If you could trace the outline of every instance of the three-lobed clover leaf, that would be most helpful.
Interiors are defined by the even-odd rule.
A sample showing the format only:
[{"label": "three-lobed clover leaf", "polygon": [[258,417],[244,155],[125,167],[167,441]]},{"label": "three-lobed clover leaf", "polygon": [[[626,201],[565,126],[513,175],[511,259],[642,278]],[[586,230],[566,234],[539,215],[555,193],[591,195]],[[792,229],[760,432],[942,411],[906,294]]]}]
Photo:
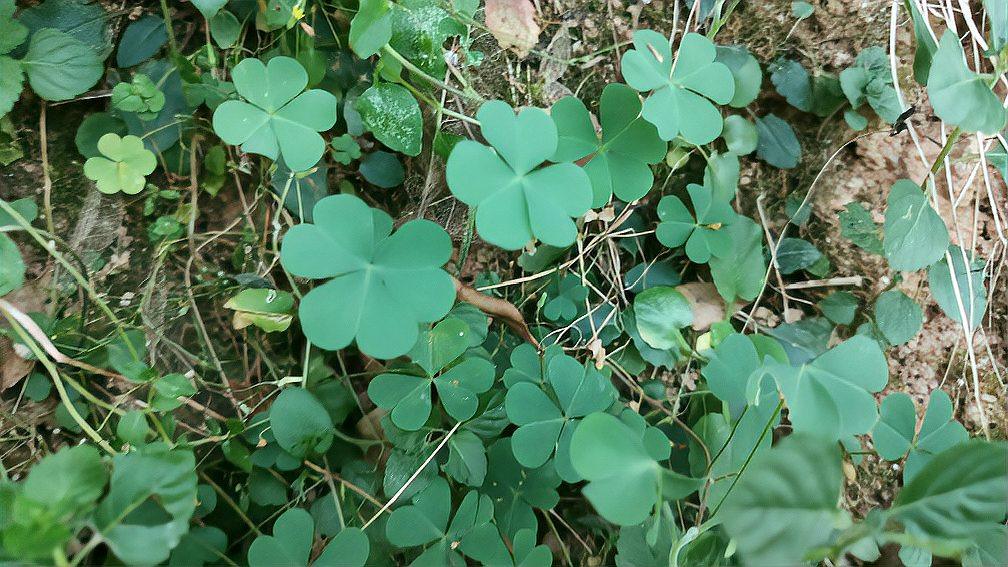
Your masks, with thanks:
[{"label": "three-lobed clover leaf", "polygon": [[476,209],[475,221],[477,231],[485,241],[508,250],[517,250],[536,239],[551,246],[566,247],[574,242],[578,230],[571,218],[582,216],[590,207],[593,195],[589,178],[585,171],[572,163],[558,163],[539,168],[542,163],[552,158],[558,147],[557,129],[550,117],[541,109],[525,108],[516,115],[509,105],[501,101],[490,101],[483,104],[477,114],[483,135],[493,148],[468,140],[461,141],[453,149],[447,161],[446,177],[451,191],[460,201]]},{"label": "three-lobed clover leaf", "polygon": [[[832,348],[808,363],[796,367],[766,360],[765,364],[783,395],[789,410],[789,417],[796,431],[806,431],[827,439],[837,440],[852,435],[864,434],[871,430],[878,417],[878,408],[873,394],[882,390],[888,382],[888,365],[877,341],[865,336],[857,335]],[[763,372],[751,375],[747,389],[750,401],[761,388]]]},{"label": "three-lobed clover leaf", "polygon": [[265,65],[258,59],[248,58],[241,61],[232,69],[232,79],[238,94],[245,100],[229,100],[218,106],[213,115],[213,128],[225,143],[240,145],[243,151],[263,155],[274,160],[281,156],[292,171],[304,171],[316,165],[325,151],[326,143],[319,133],[333,127],[337,117],[337,100],[331,93],[320,89],[304,90],[309,80],[306,70],[296,59],[279,56],[271,59]]},{"label": "three-lobed clover leaf", "polygon": [[557,488],[561,482],[551,461],[535,469],[524,468],[515,459],[511,437],[502,437],[487,449],[488,467],[487,476],[481,490],[491,497],[495,502],[494,516],[497,524],[504,534],[513,534],[522,529],[529,529],[536,533],[538,525],[533,507],[548,511],[559,503]]},{"label": "three-lobed clover leaf", "polygon": [[281,263],[291,274],[309,278],[330,280],[306,293],[299,307],[299,315],[304,333],[313,344],[328,350],[342,349],[355,340],[361,351],[376,358],[391,358],[404,354],[416,343],[420,323],[437,321],[451,309],[456,295],[453,279],[441,268],[451,255],[451,240],[443,228],[428,220],[415,220],[405,223],[392,235],[393,220],[385,212],[370,207],[357,197],[346,195],[333,195],[317,201],[313,210],[314,223],[297,224],[287,232],[281,247]]},{"label": "three-lobed clover leaf", "polygon": [[[248,551],[248,566],[253,567],[268,567],[282,565],[308,566],[314,541],[315,523],[310,513],[302,508],[292,508],[280,515],[273,525],[272,535],[260,534],[252,543]],[[334,536],[314,562],[309,563],[314,567],[363,567],[367,562],[370,551],[370,543],[366,535],[358,528],[345,527]]]},{"label": "three-lobed clover leaf", "polygon": [[673,248],[686,244],[685,251],[690,260],[699,263],[707,263],[712,256],[722,257],[732,252],[732,241],[730,233],[725,229],[738,218],[729,203],[715,198],[711,188],[691,183],[687,189],[696,214],[694,217],[679,198],[671,195],[663,197],[656,208],[661,221],[656,230],[656,238],[666,247]]},{"label": "three-lobed clover leaf", "polygon": [[904,484],[909,483],[934,456],[951,447],[967,440],[969,436],[964,426],[953,418],[953,406],[949,397],[944,391],[937,389],[931,393],[919,431],[917,431],[916,409],[912,397],[900,392],[892,393],[882,400],[879,420],[872,431],[872,439],[879,456],[888,461],[896,461],[906,457],[903,474]]},{"label": "three-lobed clover leaf", "polygon": [[680,135],[687,143],[698,145],[709,143],[721,134],[723,123],[720,111],[711,103],[726,104],[733,100],[735,92],[735,80],[730,69],[724,64],[716,61],[717,49],[710,40],[696,33],[689,33],[684,36],[679,47],[678,55],[674,60],[668,38],[651,30],[637,30],[633,36],[634,49],[627,51],[621,61],[623,75],[628,85],[641,92],[653,91],[644,103],[642,114],[645,119],[655,125],[661,138],[670,141]]},{"label": "three-lobed clover leaf", "polygon": [[447,481],[441,477],[436,477],[425,489],[414,496],[412,504],[398,508],[391,514],[386,525],[386,536],[390,544],[400,548],[427,546],[423,553],[412,563],[416,565],[463,565],[464,561],[459,553],[477,559],[506,556],[507,552],[493,523],[494,505],[490,497],[473,491],[467,493],[452,515],[453,509],[450,490]]},{"label": "three-lobed clover leaf", "polygon": [[894,183],[888,196],[884,227],[883,251],[893,269],[903,271],[915,271],[929,266],[942,258],[950,242],[947,228],[941,217],[931,206],[925,193],[911,180],[901,179]]},{"label": "three-lobed clover leaf", "polygon": [[613,195],[627,203],[643,197],[651,189],[654,180],[650,165],[663,160],[668,145],[659,136],[654,126],[641,117],[641,102],[638,94],[625,85],[613,83],[606,86],[601,96],[599,115],[601,126],[601,139],[596,133],[589,111],[577,97],[569,96],[558,101],[552,106],[551,117],[556,125],[559,138],[558,147],[551,160],[555,162],[589,160],[583,166],[591,181],[594,194],[592,207],[600,207],[606,204]]},{"label": "three-lobed clover leaf", "polygon": [[543,315],[548,319],[555,322],[569,323],[575,320],[580,312],[585,308],[585,301],[588,296],[588,288],[582,285],[579,277],[573,274],[567,274],[563,277],[555,279],[547,289],[546,295],[549,299],[543,306]]},{"label": "three-lobed clover leaf", "polygon": [[165,104],[165,95],[146,74],[136,74],[130,82],[120,82],[113,87],[111,95],[111,104],[116,108],[125,112],[135,113],[143,120],[153,119],[161,111]]},{"label": "three-lobed clover leaf", "polygon": [[84,165],[84,175],[97,183],[97,188],[103,193],[110,194],[121,192],[128,194],[138,194],[145,186],[146,176],[152,173],[156,167],[156,159],[153,153],[145,147],[141,138],[131,135],[121,137],[113,132],[102,136],[97,143],[97,148],[102,155],[89,158]]},{"label": "three-lobed clover leaf", "polygon": [[616,398],[616,393],[610,382],[591,365],[583,365],[570,356],[562,354],[551,358],[547,370],[547,379],[556,401],[533,382],[518,382],[509,388],[505,400],[505,407],[508,419],[519,427],[512,435],[512,446],[516,460],[523,466],[530,468],[542,467],[556,451],[556,469],[561,478],[571,483],[581,479],[570,463],[570,439],[580,417],[608,408]]},{"label": "three-lobed clover leaf", "polygon": [[395,425],[407,431],[416,431],[429,419],[432,408],[432,387],[437,391],[440,403],[451,417],[459,421],[467,420],[475,415],[479,402],[478,394],[485,392],[492,386],[495,378],[495,367],[491,361],[477,357],[465,358],[442,372],[450,364],[460,358],[469,347],[467,338],[468,326],[459,319],[449,318],[440,322],[431,330],[421,334],[418,344],[411,356],[426,374],[418,375],[407,373],[383,373],[374,378],[368,386],[368,395],[379,407],[392,410],[390,416]]}]

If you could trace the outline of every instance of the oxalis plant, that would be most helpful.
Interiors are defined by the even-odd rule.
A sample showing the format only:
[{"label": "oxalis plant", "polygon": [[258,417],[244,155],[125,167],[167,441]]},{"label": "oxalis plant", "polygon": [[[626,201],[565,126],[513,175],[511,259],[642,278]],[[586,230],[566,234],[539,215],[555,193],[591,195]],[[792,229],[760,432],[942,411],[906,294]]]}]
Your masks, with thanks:
[{"label": "oxalis plant", "polygon": [[[994,169],[1008,176],[1002,83],[1008,54],[1008,2],[989,0],[952,22],[926,2],[893,3],[892,22],[913,41],[913,54],[868,46],[835,72],[809,68],[782,44],[763,60],[726,37],[732,19],[752,17],[746,2],[673,2],[677,21],[641,15],[642,27],[579,62],[537,38],[547,21],[528,0],[164,1],[126,10],[81,0],[0,1],[0,159],[24,160],[17,136],[25,115],[39,115],[40,143],[47,149],[57,102],[82,116],[72,139],[71,169],[54,177],[45,151],[42,200],[0,189],[0,371],[13,425],[4,431],[0,485],[0,563],[14,565],[482,565],[757,566],[945,563],[1007,565],[1008,446],[975,361],[991,323],[997,267],[979,255],[939,196],[953,177],[951,161],[975,163],[989,190]],[[850,201],[839,215],[839,233],[816,238],[813,204],[823,174],[846,146],[873,135],[920,145],[922,112],[944,125],[937,151],[921,152],[928,174],[881,187],[883,211]],[[964,391],[931,387],[923,398],[890,376],[895,349],[912,350],[932,318],[955,327],[971,363]],[[89,227],[61,235],[67,217],[52,183],[69,174],[94,187],[87,200],[113,212],[140,247],[105,261],[100,250],[81,247]],[[580,64],[597,56],[619,63],[603,82],[554,96],[514,79],[513,58],[547,63]],[[875,291],[836,267],[816,244],[831,240],[874,259],[886,284]],[[841,130],[847,141],[820,157],[801,152],[810,124]],[[741,180],[756,170],[787,180],[791,192],[756,194]],[[787,36],[816,16],[815,4],[792,2]],[[118,285],[114,275],[144,262],[147,273]],[[484,77],[511,73],[511,88],[494,89]],[[960,151],[959,141],[974,139],[980,151]],[[1003,246],[1004,217],[991,213]]]}]

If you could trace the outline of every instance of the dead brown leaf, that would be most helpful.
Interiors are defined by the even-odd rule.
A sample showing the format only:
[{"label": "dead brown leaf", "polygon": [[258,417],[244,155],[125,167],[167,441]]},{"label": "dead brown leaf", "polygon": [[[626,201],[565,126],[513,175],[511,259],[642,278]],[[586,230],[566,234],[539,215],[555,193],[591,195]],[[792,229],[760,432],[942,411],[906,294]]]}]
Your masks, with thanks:
[{"label": "dead brown leaf", "polygon": [[512,49],[519,55],[523,57],[538,43],[540,28],[535,19],[535,8],[530,0],[487,0],[485,5],[486,25],[503,49]]}]

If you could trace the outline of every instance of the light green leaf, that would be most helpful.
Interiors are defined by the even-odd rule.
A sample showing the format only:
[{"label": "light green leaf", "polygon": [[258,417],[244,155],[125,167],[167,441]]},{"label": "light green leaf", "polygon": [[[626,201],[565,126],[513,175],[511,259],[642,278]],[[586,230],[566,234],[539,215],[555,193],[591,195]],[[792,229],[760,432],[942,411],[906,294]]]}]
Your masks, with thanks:
[{"label": "light green leaf", "polygon": [[358,11],[351,21],[349,36],[350,46],[358,56],[365,59],[377,53],[392,37],[392,17],[388,0],[360,0]]},{"label": "light green leaf", "polygon": [[837,507],[843,480],[841,469],[840,453],[834,442],[796,433],[754,459],[739,480],[719,516],[743,556],[745,564],[760,565],[801,565],[807,552],[827,542],[834,530],[844,523],[846,513]]},{"label": "light green leaf", "polygon": [[292,57],[273,57],[265,66],[259,59],[248,58],[241,61],[232,70],[232,77],[237,93],[246,100],[229,100],[218,106],[213,115],[213,126],[216,133],[228,144],[241,145],[243,151],[263,155],[275,160],[282,156],[287,166],[294,171],[305,171],[317,165],[325,150],[325,141],[318,133],[332,128],[336,121],[337,100],[330,92],[318,89],[304,90],[308,82],[308,76],[303,66]]},{"label": "light green leaf", "polygon": [[720,256],[712,256],[709,261],[712,277],[720,295],[729,303],[739,298],[748,301],[757,297],[763,288],[767,267],[763,249],[763,234],[760,226],[748,217],[737,215],[736,220],[724,229],[731,243],[731,248],[729,252]]},{"label": "light green leaf", "polygon": [[795,0],[791,4],[792,15],[798,19],[804,19],[810,17],[814,12],[815,8],[811,3]]},{"label": "light green leaf", "polygon": [[21,92],[23,88],[24,77],[22,68],[19,62],[5,56],[0,56],[0,118],[4,117],[13,107],[13,106],[20,98]]},{"label": "light green leaf", "polygon": [[23,24],[12,17],[16,9],[15,0],[0,0],[0,54],[6,54],[18,47],[28,38],[28,28]]},{"label": "light green leaf", "polygon": [[753,123],[741,116],[737,115],[731,115],[724,120],[724,128],[722,134],[728,149],[732,153],[740,156],[750,154],[757,148],[758,142],[758,131]]},{"label": "light green leaf", "polygon": [[880,294],[875,304],[875,322],[882,334],[891,345],[899,345],[907,342],[918,334],[922,326],[923,320],[923,311],[919,304],[899,290],[890,290]]},{"label": "light green leaf", "polygon": [[888,196],[885,217],[883,247],[885,255],[893,269],[903,271],[914,271],[927,267],[936,262],[942,257],[949,244],[949,234],[944,222],[935,210],[931,207],[925,194],[911,181],[902,178],[893,185]]},{"label": "light green leaf", "polygon": [[734,83],[734,93],[728,104],[736,108],[742,108],[754,101],[759,94],[763,76],[759,63],[746,47],[739,45],[735,46],[717,46],[717,55],[715,60],[727,66],[732,74]]},{"label": "light green leaf", "polygon": [[225,10],[221,10],[209,20],[210,30],[211,36],[216,44],[222,49],[228,49],[234,46],[237,42],[241,34],[242,28],[242,24],[232,12]]},{"label": "light green leaf", "polygon": [[652,91],[643,104],[642,116],[656,126],[660,137],[665,140],[673,140],[679,135],[688,143],[700,145],[711,142],[719,136],[723,125],[720,113],[713,103],[728,104],[735,95],[734,80],[731,71],[725,64],[716,61],[717,51],[713,43],[701,34],[689,33],[682,38],[675,61],[667,37],[650,30],[637,30],[633,36],[634,49],[625,52],[620,63],[626,83],[640,92]]},{"label": "light green leaf", "polygon": [[149,434],[151,430],[147,423],[144,413],[138,410],[130,410],[120,417],[116,429],[116,436],[120,439],[135,446],[142,445]]},{"label": "light green leaf", "polygon": [[103,72],[102,60],[90,47],[66,33],[46,27],[31,36],[27,53],[21,63],[24,68],[33,91],[42,98],[51,101],[69,100],[85,92],[98,82]]},{"label": "light green leaf", "polygon": [[107,133],[99,139],[97,147],[102,156],[90,157],[84,164],[84,175],[96,182],[98,190],[106,194],[121,192],[132,195],[142,191],[146,183],[146,176],[153,172],[157,164],[154,154],[143,146],[143,142],[139,137],[130,135],[122,137],[114,133]]},{"label": "light green leaf", "polygon": [[695,213],[695,218],[678,197],[671,195],[662,198],[658,205],[657,210],[660,222],[656,230],[656,236],[663,245],[669,248],[674,248],[685,244],[686,255],[694,262],[707,263],[712,256],[720,257],[731,253],[732,243],[727,229],[738,217],[727,201],[716,198],[711,188],[690,183],[687,188]]},{"label": "light green leaf", "polygon": [[22,287],[24,280],[26,270],[26,266],[16,244],[5,234],[0,234],[0,297]]},{"label": "light green leaf", "polygon": [[658,286],[647,289],[634,298],[633,309],[638,331],[643,341],[653,348],[663,350],[679,347],[684,342],[680,330],[693,322],[693,314],[689,302],[684,295],[672,287]]},{"label": "light green leaf", "polygon": [[374,133],[376,138],[390,148],[411,156],[419,155],[422,147],[423,124],[421,111],[416,100],[409,91],[400,85],[389,83],[378,83],[367,89],[356,101],[355,105],[367,129]]},{"label": "light green leaf", "polygon": [[459,200],[476,209],[475,220],[477,231],[484,240],[507,250],[518,250],[535,238],[550,246],[565,247],[573,243],[578,231],[571,218],[580,216],[590,208],[593,197],[590,179],[583,169],[567,162],[536,168],[555,154],[558,143],[556,127],[545,111],[535,108],[526,108],[516,115],[511,107],[502,101],[490,101],[483,104],[477,115],[484,136],[493,148],[468,140],[457,143],[448,159],[446,175],[450,189]]},{"label": "light green leaf", "polygon": [[332,443],[334,426],[327,411],[314,395],[304,388],[289,387],[283,389],[271,406],[269,412],[271,429],[278,443],[284,450],[298,458],[302,458],[308,455],[324,453]]},{"label": "light green leaf", "polygon": [[786,400],[791,421],[796,431],[806,431],[828,439],[838,440],[846,436],[866,433],[871,430],[878,416],[876,402],[872,394],[882,390],[888,382],[888,366],[878,343],[868,337],[857,335],[843,342],[817,357],[809,363],[794,367],[777,363],[770,366],[770,370]]},{"label": "light green leaf", "polygon": [[[932,296],[947,316],[963,325],[968,321],[970,330],[975,329],[981,323],[987,304],[987,293],[984,283],[984,262],[980,259],[966,254],[958,245],[949,246],[946,256],[928,268],[928,283]],[[951,258],[951,270],[949,264]]]},{"label": "light green leaf", "polygon": [[427,220],[416,220],[405,223],[392,235],[392,219],[386,213],[369,207],[358,198],[348,195],[333,195],[316,202],[313,213],[315,224],[301,223],[288,231],[281,245],[281,260],[285,268],[294,275],[318,279],[333,278],[305,294],[298,309],[302,329],[314,345],[331,350],[342,349],[355,340],[362,351],[377,358],[392,358],[405,353],[417,342],[419,323],[435,321],[444,316],[455,302],[455,284],[441,267],[451,256],[451,240],[442,228]]},{"label": "light green leaf", "polygon": [[565,97],[554,104],[550,113],[558,132],[558,147],[551,160],[555,162],[589,160],[583,166],[591,181],[594,195],[592,207],[602,207],[614,195],[627,203],[642,198],[651,189],[654,180],[649,164],[659,163],[665,155],[667,144],[659,138],[654,126],[640,116],[641,102],[636,92],[623,84],[608,84],[603,91],[600,102],[601,139],[597,136],[589,113],[583,102],[574,96]]},{"label": "light green leaf", "polygon": [[205,19],[210,20],[227,4],[227,0],[191,0],[191,3],[198,9]]},{"label": "light green leaf", "polygon": [[980,527],[1003,521],[1005,513],[1005,495],[1008,491],[1008,446],[1003,441],[994,443],[975,440],[957,445],[938,454],[920,470],[899,494],[888,516],[904,525],[910,534],[932,538],[946,538],[969,537]]},{"label": "light green leaf", "polygon": [[993,135],[1005,126],[1006,118],[1005,110],[985,79],[971,70],[966,64],[962,47],[956,34],[947,30],[942,36],[932,61],[927,82],[928,96],[936,114],[944,121],[968,132],[981,132]]},{"label": "light green leaf", "polygon": [[235,311],[232,326],[236,329],[241,329],[253,325],[267,332],[275,332],[287,330],[293,319],[292,313],[294,305],[294,298],[289,292],[270,289],[244,289],[224,304],[225,308]]}]

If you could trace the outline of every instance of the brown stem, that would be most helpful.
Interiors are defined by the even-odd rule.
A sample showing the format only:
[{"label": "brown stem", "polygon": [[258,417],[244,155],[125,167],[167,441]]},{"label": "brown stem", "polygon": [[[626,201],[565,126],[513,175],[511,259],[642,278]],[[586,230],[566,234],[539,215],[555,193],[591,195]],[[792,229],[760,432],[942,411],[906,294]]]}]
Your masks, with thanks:
[{"label": "brown stem", "polygon": [[517,335],[525,340],[541,352],[543,348],[539,342],[532,334],[522,315],[514,305],[506,300],[483,294],[472,288],[465,285],[456,278],[452,277],[456,290],[458,299],[471,304],[490,316],[497,318],[513,330]]}]

